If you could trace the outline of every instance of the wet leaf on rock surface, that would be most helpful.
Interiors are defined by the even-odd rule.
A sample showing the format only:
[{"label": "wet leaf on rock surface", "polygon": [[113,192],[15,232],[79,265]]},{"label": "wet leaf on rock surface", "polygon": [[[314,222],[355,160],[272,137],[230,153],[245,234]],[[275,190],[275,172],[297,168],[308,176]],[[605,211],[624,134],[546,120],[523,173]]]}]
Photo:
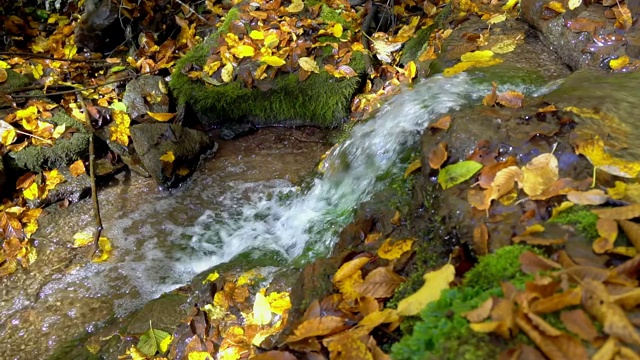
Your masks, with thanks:
[{"label": "wet leaf on rock surface", "polygon": [[151,325],[149,331],[141,336],[139,341],[136,347],[143,353],[148,356],[154,356],[157,352],[164,353],[167,351],[169,345],[173,339],[170,333],[160,330],[154,329]]},{"label": "wet leaf on rock surface", "polygon": [[445,190],[455,185],[467,180],[477,173],[483,166],[483,165],[477,162],[469,160],[461,161],[457,163],[446,166],[445,168],[441,169],[438,175],[438,182]]},{"label": "wet leaf on rock surface", "polygon": [[431,272],[427,272],[423,277],[425,281],[424,285],[417,291],[413,294],[400,301],[398,305],[398,314],[404,316],[416,315],[419,312],[428,304],[439,299],[442,291],[449,288],[449,285],[455,277],[455,268],[452,264],[447,264],[439,269]]},{"label": "wet leaf on rock surface", "polygon": [[440,168],[448,158],[447,147],[447,142],[440,142],[430,151],[428,159],[429,161],[429,166],[433,169],[440,169]]},{"label": "wet leaf on rock surface", "polygon": [[408,251],[410,251],[414,242],[414,239],[395,240],[389,237],[380,247],[377,253],[379,257],[388,260],[394,260],[400,258],[401,255]]}]

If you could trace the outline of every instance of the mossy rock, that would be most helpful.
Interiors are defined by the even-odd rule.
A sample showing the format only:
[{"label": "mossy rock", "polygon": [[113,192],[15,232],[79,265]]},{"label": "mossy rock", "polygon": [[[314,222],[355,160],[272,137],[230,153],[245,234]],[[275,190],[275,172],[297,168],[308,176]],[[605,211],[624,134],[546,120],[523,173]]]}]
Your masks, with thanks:
[{"label": "mossy rock", "polygon": [[7,69],[7,80],[1,83],[0,84],[0,92],[10,92],[16,89],[29,85],[30,81],[27,77],[16,72],[10,69]]},{"label": "mossy rock", "polygon": [[401,341],[393,345],[391,355],[394,360],[431,359],[445,360],[452,359],[496,359],[501,352],[509,347],[510,343],[492,335],[472,331],[467,320],[461,315],[466,312],[475,309],[491,296],[502,296],[500,281],[509,281],[517,287],[522,288],[525,282],[532,278],[520,270],[519,258],[522,253],[532,249],[528,246],[512,245],[499,250],[482,258],[475,268],[466,274],[462,286],[443,291],[439,300],[429,304],[420,314],[419,320],[408,318],[404,322],[412,322],[411,333],[403,337]]},{"label": "mossy rock", "polygon": [[5,164],[7,168],[18,173],[27,171],[38,172],[44,169],[55,169],[66,166],[88,154],[88,148],[90,136],[84,129],[81,123],[67,115],[63,111],[59,111],[54,114],[52,118],[45,120],[51,122],[56,126],[64,124],[67,129],[74,128],[78,130],[69,138],[63,138],[57,139],[52,147],[36,146],[31,145],[17,152],[10,152],[5,157]]},{"label": "mossy rock", "polygon": [[[247,88],[241,80],[235,80],[227,84],[218,86],[208,85],[202,80],[192,80],[181,71],[188,64],[199,66],[204,65],[212,47],[216,45],[220,36],[228,30],[228,23],[239,15],[236,9],[230,9],[225,22],[217,32],[195,47],[177,62],[170,86],[179,104],[189,103],[199,116],[201,122],[207,127],[224,125],[225,123],[250,121],[257,125],[311,125],[323,127],[332,127],[336,125],[348,115],[350,101],[361,82],[360,76],[349,78],[336,78],[324,70],[317,74],[313,73],[304,81],[300,81],[297,73],[279,74],[274,79],[269,90],[263,91],[257,88]],[[349,65],[358,74],[362,75],[365,71],[365,55],[360,52],[354,52]],[[323,10],[326,17],[331,17],[332,10]],[[320,56],[315,61],[321,61]]]},{"label": "mossy rock", "polygon": [[188,301],[188,296],[175,293],[167,293],[149,302],[140,310],[133,315],[125,330],[127,335],[135,335],[144,333],[148,331],[151,325],[154,329],[158,329],[170,332],[188,315],[190,308]]}]

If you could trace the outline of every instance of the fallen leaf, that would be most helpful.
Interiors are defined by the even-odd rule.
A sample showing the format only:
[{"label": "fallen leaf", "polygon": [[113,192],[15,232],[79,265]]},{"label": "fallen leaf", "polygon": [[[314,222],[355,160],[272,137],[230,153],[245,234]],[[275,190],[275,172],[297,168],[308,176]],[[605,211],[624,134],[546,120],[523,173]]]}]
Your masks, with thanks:
[{"label": "fallen leaf", "polygon": [[440,169],[440,168],[448,158],[447,147],[447,142],[440,142],[430,151],[428,159],[429,161],[429,166],[433,169]]},{"label": "fallen leaf", "polygon": [[475,227],[473,233],[473,247],[474,251],[477,256],[483,256],[488,254],[488,242],[489,236],[487,226],[483,223]]},{"label": "fallen leaf", "polygon": [[472,323],[476,323],[481,322],[487,319],[491,313],[494,304],[494,300],[490,297],[485,301],[477,308],[462,314],[468,321]]},{"label": "fallen leaf", "polygon": [[573,10],[580,6],[582,4],[582,0],[569,0],[568,3],[568,8],[571,10]]},{"label": "fallen leaf", "polygon": [[523,177],[522,184],[523,189],[527,195],[532,196],[538,195],[542,193],[547,189],[551,187],[554,182],[558,179],[558,160],[552,153],[545,153],[534,158],[522,168]]},{"label": "fallen leaf", "polygon": [[570,331],[586,341],[592,341],[599,335],[591,320],[582,309],[573,309],[575,310],[562,311],[560,314],[560,318],[565,327]]},{"label": "fallen leaf", "polygon": [[173,163],[175,159],[175,157],[173,153],[173,151],[168,151],[159,158],[159,160],[165,162],[169,163]]},{"label": "fallen leaf", "polygon": [[450,126],[451,120],[451,116],[447,115],[447,116],[442,117],[435,122],[430,124],[428,127],[431,129],[436,129],[447,130]]},{"label": "fallen leaf", "polygon": [[411,174],[415,171],[421,168],[422,166],[421,160],[419,158],[415,160],[408,165],[406,171],[405,169],[404,177],[405,179]]},{"label": "fallen leaf", "polygon": [[404,316],[409,316],[417,314],[419,312],[428,304],[439,299],[442,291],[449,288],[449,285],[455,277],[455,270],[454,266],[450,264],[447,264],[438,270],[426,273],[423,277],[425,281],[424,285],[415,293],[400,301],[398,305],[398,314]]},{"label": "fallen leaf", "polygon": [[600,237],[594,241],[592,246],[593,250],[596,254],[602,254],[612,249],[613,249],[615,240],[616,240],[618,233],[618,225],[615,220],[607,219],[599,218],[596,224],[597,231]]},{"label": "fallen leaf", "polygon": [[100,237],[98,241],[98,245],[99,251],[93,256],[92,261],[98,263],[106,261],[111,255],[113,249],[110,240],[106,237]]},{"label": "fallen leaf", "polygon": [[334,276],[333,281],[334,283],[342,281],[350,277],[359,270],[370,261],[370,257],[360,257],[343,264],[337,271]]},{"label": "fallen leaf", "polygon": [[165,122],[171,119],[175,116],[175,113],[156,113],[148,111],[147,114],[154,119],[161,122]]},{"label": "fallen leaf", "polygon": [[576,287],[563,292],[555,294],[549,297],[537,300],[530,305],[530,311],[538,314],[551,313],[572,306],[581,304],[580,303],[582,295],[582,290],[580,287]]},{"label": "fallen leaf", "polygon": [[573,203],[579,205],[599,205],[604,203],[608,200],[608,196],[604,192],[603,190],[597,189],[592,189],[587,191],[572,191],[567,194],[567,199]]},{"label": "fallen leaf", "polygon": [[354,289],[362,295],[377,298],[387,298],[392,296],[396,288],[401,284],[407,280],[401,276],[396,274],[393,270],[388,267],[379,267],[370,272],[365,278],[363,282],[354,286]]},{"label": "fallen leaf", "polygon": [[76,161],[70,165],[69,169],[72,176],[76,177],[86,173],[86,169],[85,168],[84,163],[82,160],[78,160]]},{"label": "fallen leaf", "polygon": [[151,327],[148,332],[142,335],[136,347],[143,353],[148,356],[154,356],[157,352],[164,353],[167,351],[169,345],[173,339],[170,333],[160,330],[154,329]]},{"label": "fallen leaf", "polygon": [[442,169],[440,171],[438,175],[438,182],[442,187],[443,189],[447,189],[453,186],[469,179],[483,167],[480,163],[468,160],[466,161],[461,161],[457,163],[449,165]]},{"label": "fallen leaf", "polygon": [[609,61],[609,67],[614,70],[618,70],[624,67],[629,64],[630,60],[628,56],[624,55],[616,59],[613,59]]},{"label": "fallen leaf", "polygon": [[626,220],[618,220],[618,223],[623,230],[625,234],[633,245],[636,250],[640,251],[640,224]]},{"label": "fallen leaf", "polygon": [[640,216],[640,204],[633,204],[631,205],[623,206],[611,208],[597,209],[592,210],[592,212],[602,219],[625,220],[631,219]]},{"label": "fallen leaf", "polygon": [[518,108],[522,107],[522,102],[525,96],[521,93],[516,91],[507,91],[502,93],[497,96],[496,102],[504,106],[511,108]]},{"label": "fallen leaf", "polygon": [[320,71],[319,67],[316,61],[313,59],[309,57],[301,57],[298,61],[299,64],[301,68],[305,70],[310,72],[319,73]]},{"label": "fallen leaf", "polygon": [[403,254],[411,249],[414,241],[413,239],[395,240],[395,242],[392,238],[388,238],[380,247],[377,253],[379,257],[388,260],[394,260],[399,258]]},{"label": "fallen leaf", "polygon": [[325,316],[310,319],[303,322],[293,330],[294,334],[289,336],[286,341],[288,343],[311,337],[328,335],[336,332],[344,328],[345,319],[335,316]]},{"label": "fallen leaf", "polygon": [[92,243],[93,241],[93,235],[87,232],[79,232],[73,235],[74,242],[71,247],[77,248],[84,247]]},{"label": "fallen leaf", "polygon": [[262,292],[256,292],[253,308],[253,323],[257,325],[266,325],[270,323],[272,318],[271,309],[270,305],[266,298]]}]

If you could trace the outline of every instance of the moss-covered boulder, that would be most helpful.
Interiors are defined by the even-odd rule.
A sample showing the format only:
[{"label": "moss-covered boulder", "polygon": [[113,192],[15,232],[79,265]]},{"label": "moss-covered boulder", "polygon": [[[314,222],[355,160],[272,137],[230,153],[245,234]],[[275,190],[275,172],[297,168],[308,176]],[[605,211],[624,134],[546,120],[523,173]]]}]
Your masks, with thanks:
[{"label": "moss-covered boulder", "polygon": [[54,114],[52,118],[47,120],[51,122],[54,126],[65,125],[67,129],[72,128],[78,130],[69,137],[62,137],[56,140],[52,147],[38,146],[29,146],[17,152],[11,152],[5,155],[5,165],[13,172],[19,173],[27,171],[38,172],[43,169],[56,169],[70,164],[88,154],[89,136],[81,123],[67,115],[63,111],[59,111]]},{"label": "moss-covered boulder", "polygon": [[[156,123],[146,123],[131,126],[130,131],[133,145],[143,164],[146,169],[160,186],[173,187],[177,185],[194,171],[200,161],[200,157],[216,150],[217,144],[205,132],[186,128],[176,124]],[[164,155],[169,156],[161,161]]]},{"label": "moss-covered boulder", "polygon": [[[304,33],[299,31],[296,46],[292,45],[291,37],[279,24],[289,18],[265,21],[262,30],[254,25],[239,25],[244,23],[238,19],[251,18],[249,8],[240,6],[230,10],[223,25],[203,42],[195,47],[177,62],[170,86],[179,104],[189,103],[198,115],[200,121],[206,126],[219,126],[231,122],[251,122],[257,125],[312,125],[331,128],[348,115],[350,101],[361,81],[360,77],[365,71],[365,53],[350,50],[351,26],[338,12],[327,5],[322,5],[320,14],[315,20],[307,7],[300,14],[289,14],[292,19],[310,16],[316,27],[306,27]],[[248,31],[261,31],[265,34],[280,34],[279,45],[266,46],[264,40],[253,40],[247,35]],[[232,56],[234,41],[241,41],[242,45],[254,49],[255,56]],[[297,60],[302,57],[312,58],[318,67],[318,72],[303,72]],[[266,65],[262,51],[269,52],[285,63],[278,65]],[[325,29],[340,23],[344,31],[343,35],[334,36]],[[305,34],[322,29],[328,35],[315,37]],[[334,75],[325,70],[327,64],[335,69]],[[341,66],[347,70],[345,74],[336,76]],[[233,69],[230,81],[228,70]],[[267,29],[266,24],[271,24],[271,29]]]}]

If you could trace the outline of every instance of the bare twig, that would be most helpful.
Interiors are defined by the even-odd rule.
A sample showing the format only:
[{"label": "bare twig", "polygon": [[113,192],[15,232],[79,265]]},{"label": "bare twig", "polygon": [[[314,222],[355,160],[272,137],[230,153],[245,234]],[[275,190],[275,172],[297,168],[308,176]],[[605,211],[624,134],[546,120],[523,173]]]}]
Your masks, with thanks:
[{"label": "bare twig", "polygon": [[84,100],[81,93],[78,93],[77,96],[83,110],[85,119],[84,123],[86,130],[90,133],[89,152],[89,164],[91,187],[91,192],[95,222],[94,243],[94,250],[91,258],[94,258],[99,249],[99,240],[103,227],[101,219],[99,203],[96,184],[95,171],[95,162],[94,131]]},{"label": "bare twig", "polygon": [[201,20],[206,24],[208,24],[208,21],[203,17],[199,14],[193,9],[191,7],[180,0],[176,0],[178,3],[186,7],[192,12]]},{"label": "bare twig", "polygon": [[119,79],[96,85],[82,88],[68,90],[45,94],[44,94],[10,95],[14,98],[33,98],[53,96],[66,94],[73,93],[79,93],[86,90],[89,90],[98,88],[116,83],[133,79],[139,76],[148,74],[153,73],[161,69],[156,69],[150,71],[137,74],[125,77]]}]

